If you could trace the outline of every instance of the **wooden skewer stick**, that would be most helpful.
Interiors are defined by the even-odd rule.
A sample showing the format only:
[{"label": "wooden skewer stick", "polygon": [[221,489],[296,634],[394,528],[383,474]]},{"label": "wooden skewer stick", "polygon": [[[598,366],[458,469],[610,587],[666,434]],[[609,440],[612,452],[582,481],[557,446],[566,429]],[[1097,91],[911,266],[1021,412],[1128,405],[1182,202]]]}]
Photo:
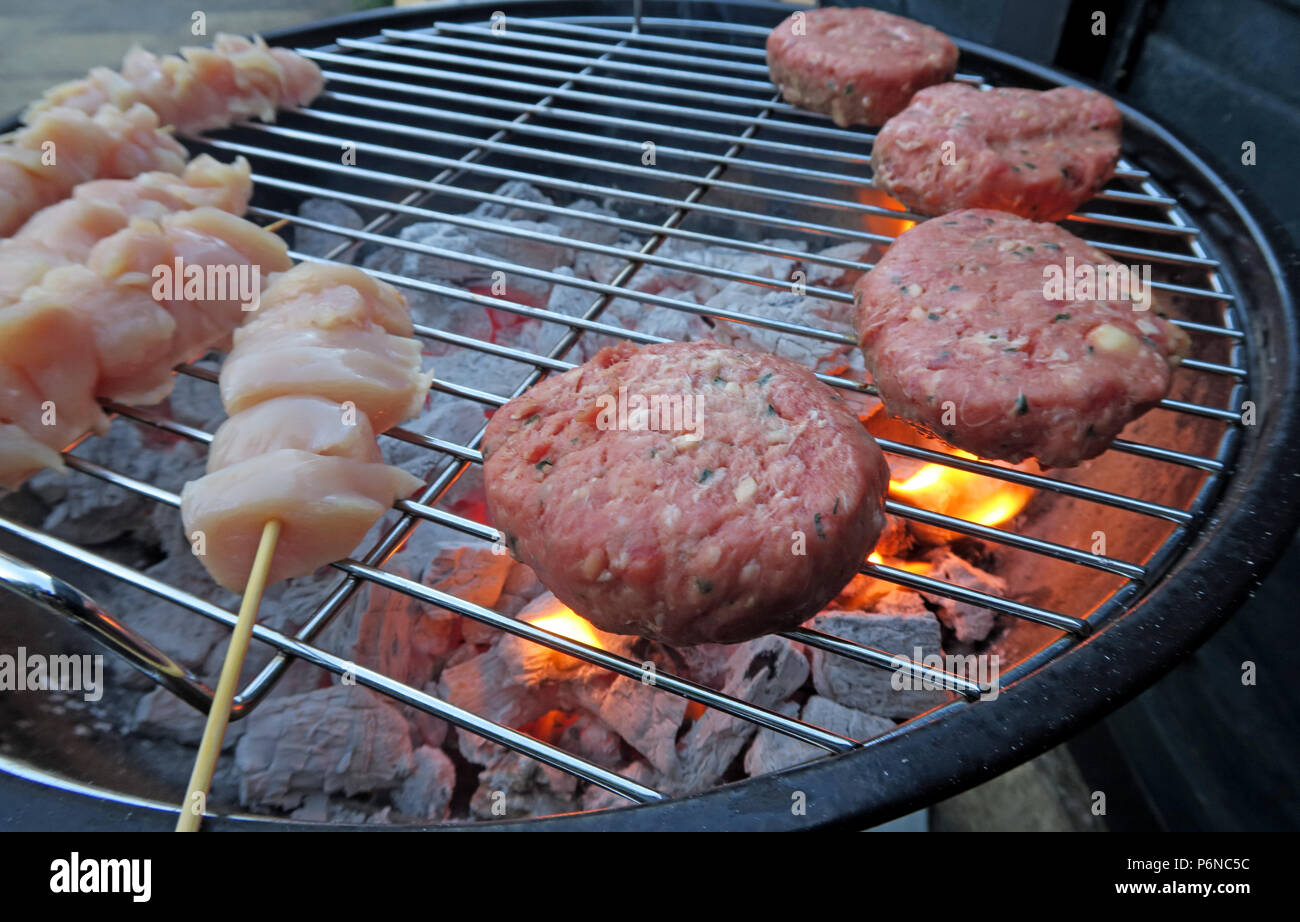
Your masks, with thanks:
[{"label": "wooden skewer stick", "polygon": [[272,233],[276,233],[282,228],[290,223],[290,219],[286,218],[282,218],[264,227],[263,230]]},{"label": "wooden skewer stick", "polygon": [[232,708],[233,700],[281,529],[280,520],[272,519],[265,524],[219,679],[208,715],[199,749],[176,827],[176,832],[193,832],[198,830]]}]

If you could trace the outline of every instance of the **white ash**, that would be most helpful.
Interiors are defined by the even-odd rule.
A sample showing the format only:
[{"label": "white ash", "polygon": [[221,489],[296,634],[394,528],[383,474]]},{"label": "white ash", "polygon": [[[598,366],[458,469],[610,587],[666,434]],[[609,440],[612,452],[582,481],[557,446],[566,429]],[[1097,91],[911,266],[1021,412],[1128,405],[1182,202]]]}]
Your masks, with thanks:
[{"label": "white ash", "polygon": [[[912,659],[919,648],[922,657],[941,653],[940,624],[915,592],[900,590],[880,599],[872,612],[828,611],[815,616],[807,626],[845,640]],[[941,689],[926,689],[918,679],[911,688],[894,689],[892,680],[895,673],[813,648],[812,653],[812,679],[818,693],[843,705],[869,713],[897,719],[909,718],[949,699],[949,693]]]},{"label": "white ash", "polygon": [[[620,243],[619,231],[610,224],[567,215],[556,215],[528,206],[533,203],[553,205],[553,201],[534,186],[519,182],[509,182],[500,187],[495,194],[513,198],[518,204],[482,203],[467,213],[468,218],[502,226],[506,233],[441,221],[411,223],[401,229],[397,236],[404,241],[492,260],[499,265],[476,265],[398,247],[381,248],[366,258],[366,267],[429,282],[476,289],[491,295],[493,283],[506,286],[500,296],[528,303],[544,303],[551,286],[547,281],[508,270],[514,264],[549,271],[560,266],[574,266],[578,251],[574,246],[537,240],[538,234],[611,246]],[[461,301],[437,299],[412,308],[417,322],[457,329],[460,325],[457,315],[482,315],[482,309]],[[613,218],[614,211],[582,199],[567,206],[570,210]]]},{"label": "white ash", "polygon": [[[596,688],[603,688],[613,681],[611,674],[598,667],[512,634],[500,632],[488,651],[443,669],[439,685],[441,695],[449,702],[488,719],[518,729],[553,710],[571,711],[593,701]],[[604,649],[623,654],[635,644],[635,639],[597,631],[597,638]],[[521,620],[553,610],[556,602],[548,592],[525,607],[517,617]],[[472,761],[481,753],[468,751],[462,746],[462,753]]]},{"label": "white ash", "polygon": [[[856,268],[845,268],[827,264],[819,259],[809,258],[802,266],[806,273],[806,284],[850,292],[859,279],[869,270]],[[816,257],[853,262],[863,265],[872,265],[886,252],[879,244],[863,241],[849,241],[844,243],[811,251]],[[840,315],[852,320],[852,303],[831,308],[845,313]]]},{"label": "white ash", "polygon": [[236,764],[240,773],[240,803],[292,809],[302,804],[306,796],[316,792],[354,794],[395,788],[414,768],[408,725],[400,712],[377,693],[359,686],[335,686],[300,695],[288,696],[266,701],[245,719],[246,731],[236,746]]},{"label": "white ash", "polygon": [[619,675],[600,697],[598,715],[601,721],[625,740],[661,774],[674,776],[679,770],[676,736],[685,716],[687,700],[677,695],[668,694],[639,680]]},{"label": "white ash", "polygon": [[[72,470],[64,474],[46,471],[32,478],[26,486],[52,509],[42,527],[54,535],[79,544],[99,544],[127,536],[143,542],[156,542],[159,536],[151,530],[149,511],[155,502],[132,491]],[[105,437],[87,439],[76,451],[77,455],[120,474],[178,493],[186,481],[203,474],[206,452],[190,441],[120,419],[114,421]]]},{"label": "white ash", "polygon": [[[447,743],[453,729],[451,724],[422,710],[411,708],[406,712],[411,725],[413,745],[441,748]],[[433,697],[438,697],[437,682],[428,682],[420,690]]]},{"label": "white ash", "polygon": [[[364,606],[356,606],[360,613],[348,626],[353,629],[347,644],[353,662],[360,666],[372,669],[403,683],[419,687],[432,678],[433,660],[421,654],[430,646],[422,642],[418,647],[413,638],[423,619],[422,606],[408,595],[379,586],[369,586]],[[409,578],[409,574],[399,569],[389,571],[400,577]]]},{"label": "white ash", "polygon": [[[439,696],[452,704],[495,722],[518,728],[569,702],[563,699],[561,690],[549,681],[544,687],[530,688],[518,682],[527,674],[516,671],[515,665],[492,649],[463,663],[445,668],[439,680]],[[478,753],[467,751],[463,745],[461,751],[469,761],[476,761]],[[532,675],[543,676],[542,669]]]},{"label": "white ash", "polygon": [[[490,642],[500,633],[462,615],[384,587],[369,585],[359,592],[356,602],[330,622],[319,638],[323,648],[416,687],[430,686],[463,643]],[[496,608],[508,581],[517,592],[542,591],[530,569],[504,555],[494,554],[486,543],[474,546],[448,543],[444,531],[424,522],[413,533],[401,552],[384,567],[388,573],[411,579],[410,566],[423,566],[422,583],[473,604],[488,608]],[[511,603],[523,605],[520,599],[512,595]]]},{"label": "white ash", "polygon": [[230,635],[229,629],[194,613],[179,609],[172,603],[159,599],[140,605],[132,605],[121,608],[117,616],[125,626],[152,643],[185,667],[201,672],[214,647],[224,647]]},{"label": "white ash", "polygon": [[[623,796],[592,783],[581,796],[579,808],[583,810],[598,810],[632,806],[634,802]],[[641,784],[654,790],[662,790],[664,786],[662,778],[647,762],[635,760],[627,765],[617,770],[617,774],[628,780]]]},{"label": "white ash", "polygon": [[[728,662],[730,676],[722,692],[761,707],[774,708],[789,698],[805,681],[809,674],[808,661],[799,647],[783,637],[771,635],[738,645]],[[679,773],[672,779],[673,789],[685,792],[703,790],[718,782],[757,730],[757,724],[710,708],[692,725],[683,738]]]},{"label": "white ash", "polygon": [[[628,265],[628,261],[641,246],[643,241],[627,235],[622,235],[611,245],[630,252],[625,256],[580,250],[575,257],[572,270],[579,277],[609,285]],[[588,291],[584,296],[589,300],[597,296]]]},{"label": "white ash", "polygon": [[359,800],[328,795],[322,792],[305,795],[302,805],[289,813],[289,817],[295,821],[336,825],[384,825],[392,823],[390,807],[377,808],[372,804]]},{"label": "white ash", "polygon": [[454,743],[454,750],[467,762],[474,766],[480,767],[485,766],[500,756],[509,751],[507,747],[502,746],[474,733],[457,727],[451,737]]},{"label": "white ash", "polygon": [[[856,361],[852,355],[858,351],[854,347],[755,325],[738,323],[725,319],[718,319],[715,339],[737,348],[768,351],[813,369],[829,360],[836,365],[851,365]],[[709,307],[775,322],[796,324],[824,330],[828,326],[810,315],[810,304],[815,301],[822,305],[830,303],[789,291],[762,289],[744,282],[731,282],[705,303]],[[842,328],[828,330],[834,333],[845,332]]]},{"label": "white ash", "polygon": [[[521,323],[511,330],[508,339],[510,345],[535,355],[547,355],[573,329],[559,322],[539,322]],[[545,304],[546,310],[572,317],[580,317],[585,315],[598,295],[586,290],[557,283],[549,292]],[[559,275],[569,278],[578,278],[576,271],[568,266],[558,266],[554,271]],[[569,356],[568,361],[578,361],[583,351],[579,340],[580,351]],[[602,322],[610,322],[602,318]]]},{"label": "white ash", "polygon": [[[482,407],[473,402],[433,393],[418,416],[403,423],[401,428],[418,435],[426,434],[459,445],[466,445],[487,422]],[[380,445],[386,461],[428,481],[455,461],[450,455],[399,438],[394,435],[380,437]],[[426,369],[431,365],[439,378],[445,378],[443,364],[436,360],[424,362]]]},{"label": "white ash", "polygon": [[[471,604],[490,609],[494,607],[502,595],[506,582],[516,567],[523,567],[506,554],[494,554],[490,546],[443,545],[431,558],[421,580],[424,584]],[[460,625],[461,636],[469,643],[491,643],[500,633],[497,629],[465,616],[455,615]]]},{"label": "white ash", "polygon": [[[815,758],[824,753],[821,749],[772,730],[764,728],[758,730],[745,754],[744,767],[747,775],[754,777],[773,771],[777,771]],[[800,706],[794,701],[784,701],[773,709],[787,718],[799,718]]]},{"label": "white ash", "polygon": [[331,815],[331,798],[323,792],[318,792],[305,795],[301,805],[289,814],[292,819],[302,822],[327,823]]},{"label": "white ash", "polygon": [[516,561],[502,587],[502,591],[494,606],[499,613],[513,617],[546,591],[532,569],[526,565]]},{"label": "white ash", "polygon": [[[802,721],[825,730],[859,741],[869,740],[894,728],[894,723],[888,719],[843,706],[828,698],[814,695],[806,702],[801,711],[790,702],[783,711],[788,717],[798,713]],[[746,772],[752,777],[790,767],[826,755],[827,750],[772,730],[762,729],[757,734],[745,758]]]},{"label": "white ash", "polygon": [[[922,593],[945,627],[950,630],[958,643],[971,644],[986,640],[996,623],[996,614],[991,610],[935,594]],[[944,546],[928,554],[926,559],[934,568],[928,575],[933,578],[1000,597],[1005,595],[1007,586],[1004,580],[971,564]]]},{"label": "white ash", "polygon": [[[695,265],[769,278],[781,284],[794,284],[793,274],[802,264],[781,256],[717,245],[705,246],[683,238],[671,237],[656,251],[657,255]],[[731,283],[727,280],[709,274],[696,274],[667,267],[648,266],[637,276],[637,288],[647,291],[654,291],[665,286],[695,291],[700,299],[706,301]],[[763,242],[772,247],[801,252],[808,250],[804,241],[784,239],[771,239]]]},{"label": "white ash", "polygon": [[580,713],[562,732],[555,744],[560,748],[597,765],[612,769],[621,764],[623,757],[620,735],[597,719],[585,713]]},{"label": "white ash", "polygon": [[574,776],[513,751],[506,751],[493,758],[479,774],[478,786],[471,799],[470,809],[472,816],[483,820],[518,818],[549,815],[574,809],[578,782]]},{"label": "white ash", "polygon": [[439,749],[426,745],[415,750],[412,754],[413,769],[392,794],[393,806],[400,812],[422,820],[442,821],[448,818],[456,780],[455,767],[450,758]]},{"label": "white ash", "polygon": [[[127,730],[150,738],[169,739],[197,747],[203,735],[206,722],[206,714],[195,709],[163,687],[155,687],[142,698],[128,721]],[[234,721],[229,724],[222,743],[222,751],[231,751],[247,729],[244,721]]]},{"label": "white ash", "polygon": [[721,688],[726,684],[730,675],[731,657],[737,652],[737,646],[729,644],[701,644],[690,647],[678,648],[669,648],[681,663],[677,671],[693,681],[711,688]]},{"label": "white ash", "polygon": [[[344,262],[351,262],[356,249],[351,247],[331,256],[337,248],[353,243],[355,239],[344,235],[327,232],[303,225],[293,224],[294,249],[311,256],[325,257]],[[354,230],[360,230],[364,224],[362,217],[352,208],[340,202],[329,199],[312,198],[303,201],[298,210],[298,215],[306,219]]]}]

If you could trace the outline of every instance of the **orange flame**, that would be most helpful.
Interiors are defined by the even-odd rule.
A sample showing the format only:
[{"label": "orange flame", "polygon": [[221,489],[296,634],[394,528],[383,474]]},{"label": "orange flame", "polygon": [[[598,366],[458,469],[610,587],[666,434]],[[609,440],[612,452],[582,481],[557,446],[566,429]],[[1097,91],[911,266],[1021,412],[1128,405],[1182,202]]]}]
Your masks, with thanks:
[{"label": "orange flame", "polygon": [[[863,228],[870,233],[896,237],[916,225],[915,221],[904,219],[895,219],[879,215],[865,214],[862,218]],[[860,204],[896,211],[906,211],[905,206],[872,186],[863,185],[856,188],[855,196]]]},{"label": "orange flame", "polygon": [[910,561],[898,559],[885,560],[880,553],[873,551],[867,559],[870,563],[883,565],[913,573],[923,575],[929,573],[932,568],[931,564],[923,561]]},{"label": "orange flame", "polygon": [[[925,464],[907,479],[890,481],[890,495],[926,509],[986,526],[996,526],[1009,520],[1021,511],[1033,493],[1031,488],[978,474],[954,469],[938,464]],[[979,460],[974,454],[956,449],[955,456],[970,460]]]},{"label": "orange flame", "polygon": [[592,624],[561,603],[557,599],[551,609],[527,620],[533,625],[587,645],[604,649]]}]

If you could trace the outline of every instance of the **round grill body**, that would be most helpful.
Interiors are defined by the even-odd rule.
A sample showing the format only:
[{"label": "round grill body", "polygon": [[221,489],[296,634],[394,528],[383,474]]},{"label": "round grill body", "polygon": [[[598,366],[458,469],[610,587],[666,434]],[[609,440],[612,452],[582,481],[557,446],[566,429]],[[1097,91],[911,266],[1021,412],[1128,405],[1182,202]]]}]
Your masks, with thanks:
[{"label": "round grill body", "polygon": [[[981,700],[970,685],[952,687],[967,693],[872,740],[852,740],[670,680],[662,688],[823,747],[828,756],[801,766],[677,799],[629,782],[378,673],[360,670],[359,683],[625,795],[628,808],[490,825],[556,829],[864,828],[950,796],[1048,749],[1142,691],[1208,637],[1260,581],[1295,529],[1300,420],[1294,281],[1274,246],[1281,233],[1257,205],[1244,202],[1198,154],[1146,115],[1125,106],[1123,159],[1115,181],[1064,225],[1127,263],[1150,263],[1194,338],[1183,386],[1088,471],[1018,475],[897,440],[881,439],[890,457],[934,462],[1031,486],[1048,525],[1033,535],[954,522],[931,510],[894,502],[889,512],[1006,549],[1007,597],[990,597],[894,568],[867,565],[871,575],[991,608],[1014,623],[998,647],[1005,663],[997,698]],[[377,218],[359,231],[300,220],[298,226],[343,234],[342,247],[392,247],[400,221],[468,210],[504,181],[522,177],[566,200],[604,195],[622,202],[619,221],[646,241],[607,286],[587,286],[593,305],[546,354],[509,354],[539,375],[564,368],[579,337],[609,334],[604,310],[648,266],[679,268],[687,250],[659,253],[665,242],[727,243],[762,251],[773,238],[889,241],[910,217],[863,195],[873,136],[785,106],[764,75],[762,38],[790,9],[760,2],[646,3],[639,24],[602,3],[541,0],[514,4],[470,2],[361,14],[266,36],[312,56],[328,73],[325,96],[273,126],[244,125],[186,141],[192,152],[248,156],[255,172],[254,218],[294,220],[303,199],[332,197]],[[439,505],[450,486],[479,461],[478,444],[439,443],[437,433],[408,433],[407,440],[447,458],[425,491],[377,545],[338,565],[340,584],[293,636],[260,627],[256,636],[280,654],[239,696],[235,719],[254,711],[294,657],[338,673],[349,665],[312,644],[318,632],[364,582],[395,589],[633,676],[625,664],[386,572],[384,563],[419,521],[434,521],[490,542],[496,533]],[[102,777],[74,779],[53,769],[59,750],[3,759],[0,782],[31,824],[171,826],[166,804]],[[159,650],[129,644],[90,599],[33,567],[0,556],[0,580],[44,609],[69,616],[196,707],[205,707],[207,691]],[[60,557],[176,602],[182,616],[232,623],[233,614],[14,519],[0,517],[0,530],[53,572]],[[1069,76],[961,41],[958,80],[1041,89],[1074,83]],[[169,504],[175,495],[74,459],[72,476],[93,476]],[[434,397],[500,404],[492,384],[436,381]],[[852,344],[852,331],[775,325],[775,330],[839,345]],[[119,421],[185,434],[164,416],[119,408]],[[494,342],[454,342],[445,331],[423,330],[429,340],[502,355]],[[394,276],[397,285],[454,298],[457,293],[425,279]],[[214,827],[296,823],[227,815],[208,821]],[[359,167],[338,164],[338,145],[356,144]],[[531,307],[500,305],[544,324],[559,321]],[[1089,550],[1089,536],[1100,530],[1113,538],[1104,553]],[[647,303],[658,310],[690,310],[668,296]],[[832,386],[865,391],[863,382],[823,375]],[[827,639],[793,631],[791,638],[827,649]],[[647,140],[659,146],[656,165],[642,160]],[[799,791],[809,800],[806,814],[790,811]],[[547,282],[545,267],[511,267]],[[475,291],[465,303],[493,304]]]}]

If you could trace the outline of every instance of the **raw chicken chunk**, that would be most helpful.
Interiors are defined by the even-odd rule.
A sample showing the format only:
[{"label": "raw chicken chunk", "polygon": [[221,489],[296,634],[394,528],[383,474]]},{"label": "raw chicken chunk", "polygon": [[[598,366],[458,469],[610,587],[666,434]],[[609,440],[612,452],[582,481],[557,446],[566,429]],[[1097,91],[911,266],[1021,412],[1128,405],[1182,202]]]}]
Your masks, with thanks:
[{"label": "raw chicken chunk", "polygon": [[172,388],[171,363],[166,359],[176,325],[170,314],[142,288],[115,284],[83,265],[70,265],[49,271],[40,283],[24,292],[19,305],[34,307],[64,308],[74,313],[93,336],[93,352],[82,359],[100,371],[93,387],[97,395],[125,403],[155,404],[169,394]]},{"label": "raw chicken chunk", "polygon": [[58,452],[89,431],[107,432],[108,421],[93,396],[97,370],[93,335],[75,311],[46,304],[21,304],[0,308],[0,487],[13,488],[28,476],[45,467],[60,469],[64,466]]},{"label": "raw chicken chunk", "polygon": [[223,402],[231,415],[270,398],[287,395],[316,395],[339,403],[350,402],[381,432],[421,411],[433,374],[421,372],[420,345],[410,337],[411,323],[403,298],[392,286],[378,282],[354,267],[302,265],[274,281],[256,318],[234,334],[234,348],[222,368],[220,385]]},{"label": "raw chicken chunk", "polygon": [[[166,215],[160,223],[136,219],[125,229],[94,246],[86,265],[106,280],[153,294],[171,295],[179,292],[159,290],[155,267],[170,267],[175,274],[176,259],[184,266],[221,269],[209,277],[220,286],[204,284],[196,297],[162,297],[158,299],[176,323],[169,348],[157,360],[168,369],[225,342],[233,329],[252,315],[243,294],[254,292],[251,302],[255,307],[269,276],[290,266],[287,249],[281,238],[243,219],[210,207]],[[240,292],[240,280],[253,282],[252,267],[257,267],[257,285]],[[238,267],[249,268],[241,280]]]},{"label": "raw chicken chunk", "polygon": [[160,130],[156,114],[141,104],[124,111],[105,105],[92,116],[78,109],[61,107],[45,110],[9,142],[0,146],[0,236],[10,235],[37,211],[66,197],[77,184],[98,178],[130,178],[149,171],[182,172],[187,152],[169,135]]},{"label": "raw chicken chunk", "polygon": [[366,462],[383,462],[370,421],[364,414],[333,401],[313,396],[285,396],[271,399],[231,416],[218,429],[209,448],[207,471],[211,473],[256,456],[280,449],[295,449],[323,456],[338,456]]},{"label": "raw chicken chunk", "polygon": [[219,584],[235,592],[243,591],[266,521],[278,518],[283,526],[269,573],[270,582],[306,575],[322,565],[349,555],[369,530],[390,507],[394,497],[407,495],[421,486],[423,481],[393,466],[336,456],[321,456],[295,449],[280,449],[246,459],[186,484],[182,492],[182,514],[185,530],[192,543],[203,550],[200,560]]},{"label": "raw chicken chunk", "polygon": [[96,180],[78,185],[70,198],[39,211],[17,231],[12,239],[37,242],[73,261],[82,261],[94,244],[127,225],[133,217],[158,221],[169,213],[208,206],[236,215],[243,215],[251,195],[251,172],[248,162],[242,158],[231,164],[222,164],[205,154],[188,163],[182,176],[157,171],[143,174],[132,180]]}]

